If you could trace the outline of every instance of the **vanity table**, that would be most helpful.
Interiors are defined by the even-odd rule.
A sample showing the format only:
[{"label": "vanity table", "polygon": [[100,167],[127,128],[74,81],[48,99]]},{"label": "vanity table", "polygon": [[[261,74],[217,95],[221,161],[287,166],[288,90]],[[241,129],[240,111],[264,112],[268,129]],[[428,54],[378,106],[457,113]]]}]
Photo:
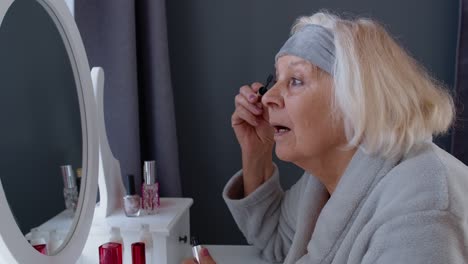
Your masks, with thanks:
[{"label": "vanity table", "polygon": [[[106,242],[109,236],[109,227],[113,226],[120,227],[124,241],[124,252],[130,252],[130,244],[138,240],[139,229],[142,224],[149,224],[153,240],[152,263],[164,264],[181,263],[184,259],[192,257],[191,247],[189,244],[190,231],[189,226],[189,209],[193,202],[191,198],[161,198],[161,209],[157,215],[129,218],[121,211],[116,212],[105,219],[100,219],[94,220],[86,244],[77,264],[89,264],[98,263],[98,246]],[[252,246],[242,245],[202,245],[209,249],[210,255],[216,260],[218,264],[269,264],[260,258],[260,252]],[[43,230],[55,230],[68,221],[69,215],[63,213],[58,215],[40,227]],[[130,255],[124,253],[124,263],[131,263]]]},{"label": "vanity table", "polygon": [[[152,252],[146,252],[151,255],[152,263],[165,264],[180,263],[185,259],[191,256],[189,210],[194,200],[188,198],[161,198],[161,206],[157,214],[153,215],[145,215],[137,217],[127,217],[122,210],[117,210],[108,216],[104,218],[95,217],[92,222],[91,228],[83,250],[77,264],[90,264],[99,263],[98,247],[103,244],[109,241],[111,227],[119,227],[123,238],[124,250],[123,263],[131,263],[131,244],[139,241],[140,228],[144,224],[149,225],[149,231],[152,237],[153,245]],[[37,228],[42,232],[46,234],[54,229],[63,240],[67,231],[67,224],[70,220],[70,212],[64,211]]]},{"label": "vanity table", "polygon": [[[142,224],[149,224],[153,240],[152,263],[164,264],[181,263],[184,259],[192,257],[191,247],[189,244],[190,233],[189,226],[189,209],[193,202],[191,198],[161,198],[161,209],[157,215],[129,218],[121,211],[116,212],[107,218],[103,219],[94,220],[86,244],[77,264],[90,264],[99,262],[97,247],[106,242],[109,236],[109,227],[113,226],[120,227],[124,241],[124,252],[130,252],[130,244],[138,240],[139,229]],[[209,249],[210,253],[219,264],[269,264],[260,258],[260,252],[252,246],[242,245],[202,245]],[[43,230],[47,230],[56,229],[61,226],[67,221],[69,216],[66,214],[61,214],[39,227]],[[130,254],[124,254],[124,263],[131,263]]]},{"label": "vanity table", "polygon": [[173,263],[182,263],[183,260],[191,255],[189,221],[189,209],[193,201],[189,198],[162,198],[159,212],[154,215],[148,215],[132,218],[126,217],[122,210],[115,212],[106,218],[93,220],[89,236],[84,248],[82,255],[77,263],[99,263],[97,248],[108,241],[109,237],[109,227],[119,227],[122,234],[124,245],[124,263],[131,263],[131,250],[130,245],[135,242],[139,242],[139,232],[142,224],[147,224],[153,240],[152,252],[147,252],[151,255],[152,263],[170,264]]}]

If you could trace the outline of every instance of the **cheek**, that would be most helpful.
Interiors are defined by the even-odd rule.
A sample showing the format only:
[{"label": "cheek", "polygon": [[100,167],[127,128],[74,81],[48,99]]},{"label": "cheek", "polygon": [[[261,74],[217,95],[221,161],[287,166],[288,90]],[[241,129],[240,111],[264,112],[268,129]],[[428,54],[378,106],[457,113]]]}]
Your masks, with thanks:
[{"label": "cheek", "polygon": [[328,145],[332,141],[336,134],[336,128],[333,124],[333,120],[330,111],[330,107],[322,102],[321,102],[312,103],[298,110],[295,116],[296,138],[297,142],[301,148],[321,148],[322,145]]},{"label": "cheek", "polygon": [[330,132],[327,124],[327,120],[322,116],[314,114],[310,114],[306,116],[305,115],[303,121],[302,119],[298,125],[297,133],[298,143],[303,145],[305,147],[312,145],[316,145],[322,142],[327,141],[327,138]]}]

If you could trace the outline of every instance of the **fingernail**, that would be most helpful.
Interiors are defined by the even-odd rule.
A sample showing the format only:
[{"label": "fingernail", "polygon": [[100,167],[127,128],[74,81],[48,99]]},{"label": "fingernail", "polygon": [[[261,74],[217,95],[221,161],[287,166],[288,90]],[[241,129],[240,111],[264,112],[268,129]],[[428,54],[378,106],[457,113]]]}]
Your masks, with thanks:
[{"label": "fingernail", "polygon": [[204,257],[209,257],[210,256],[209,252],[207,248],[202,248],[201,251],[201,256]]},{"label": "fingernail", "polygon": [[261,113],[262,111],[262,109],[258,107],[255,107],[255,108],[257,112],[257,113]]},{"label": "fingernail", "polygon": [[256,95],[252,94],[249,96],[249,100],[252,102],[254,102],[256,99]]}]

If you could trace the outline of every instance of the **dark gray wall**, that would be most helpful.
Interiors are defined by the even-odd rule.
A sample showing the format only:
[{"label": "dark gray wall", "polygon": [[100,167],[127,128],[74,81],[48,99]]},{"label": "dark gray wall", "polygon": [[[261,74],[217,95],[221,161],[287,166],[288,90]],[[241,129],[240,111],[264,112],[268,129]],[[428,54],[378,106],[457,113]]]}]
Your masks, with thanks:
[{"label": "dark gray wall", "polygon": [[36,227],[65,209],[63,194],[63,185],[60,169],[60,165],[71,164],[75,169],[82,166],[82,143],[81,124],[77,91],[68,55],[59,33],[54,23],[42,6],[35,1],[27,0],[16,0],[8,11],[0,28],[0,125],[0,178],[11,209],[23,233],[29,232],[32,227]]},{"label": "dark gray wall", "polygon": [[[184,196],[193,197],[195,201],[191,211],[191,222],[192,234],[199,235],[202,243],[236,244],[245,243],[221,197],[222,188],[227,181],[241,166],[239,148],[230,125],[230,117],[234,108],[233,99],[240,86],[255,81],[264,82],[267,75],[273,68],[273,56],[288,36],[290,28],[296,18],[301,15],[309,15],[323,8],[342,14],[364,15],[381,21],[400,42],[440,80],[452,88],[454,81],[454,74],[458,18],[458,0],[426,0],[410,1],[404,0],[384,1],[362,0],[270,1],[266,0],[248,1],[227,1],[207,0],[203,1],[181,0],[167,2],[170,56],[175,99],[180,159]],[[282,184],[287,187],[297,180],[301,173],[299,169],[281,162]],[[441,145],[448,146],[448,138],[442,138]]]}]

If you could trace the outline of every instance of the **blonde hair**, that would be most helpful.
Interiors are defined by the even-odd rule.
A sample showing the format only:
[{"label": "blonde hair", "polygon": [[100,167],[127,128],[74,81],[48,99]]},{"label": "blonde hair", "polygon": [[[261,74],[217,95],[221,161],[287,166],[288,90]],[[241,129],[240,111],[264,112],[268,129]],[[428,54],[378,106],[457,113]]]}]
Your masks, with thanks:
[{"label": "blonde hair", "polygon": [[362,18],[349,20],[324,12],[320,12],[308,17],[302,17],[298,19],[292,29],[292,34],[307,24],[316,24],[325,27],[333,32],[336,58],[333,71],[333,79],[334,93],[332,101],[336,113],[344,123],[344,127],[349,146],[361,146],[368,152],[390,158],[406,154],[412,146],[433,136],[444,132],[448,129],[452,122],[454,114],[454,107],[452,98],[443,86],[429,75],[424,68],[420,65],[400,47],[381,25],[374,21]]}]

